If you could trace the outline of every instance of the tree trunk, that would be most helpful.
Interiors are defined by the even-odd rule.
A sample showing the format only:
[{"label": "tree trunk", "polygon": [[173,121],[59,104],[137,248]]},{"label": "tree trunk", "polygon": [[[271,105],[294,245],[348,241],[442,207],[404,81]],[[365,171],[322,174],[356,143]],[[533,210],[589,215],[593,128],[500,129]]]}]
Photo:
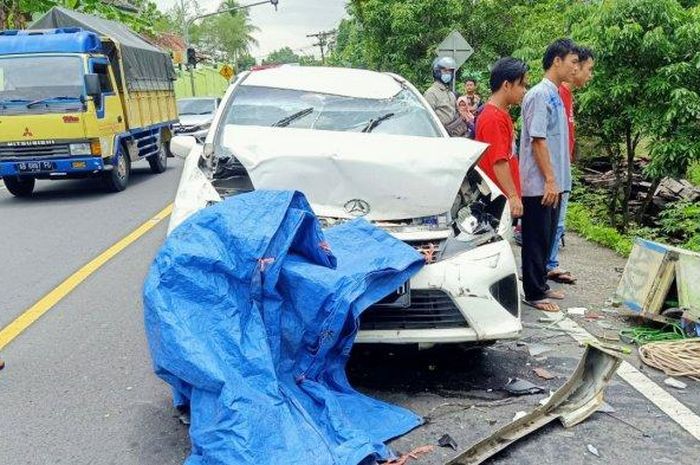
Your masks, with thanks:
[{"label": "tree trunk", "polygon": [[612,147],[607,147],[606,150],[611,161],[613,173],[614,173],[615,180],[610,192],[610,204],[608,205],[609,219],[610,226],[617,229],[618,225],[616,220],[618,196],[619,196],[619,190],[621,183],[619,148],[615,147],[614,151]]},{"label": "tree trunk", "polygon": [[662,180],[662,178],[658,178],[653,180],[652,184],[649,190],[649,192],[642,205],[637,215],[636,219],[637,223],[642,224],[645,215],[648,209],[652,202],[654,195]]},{"label": "tree trunk", "polygon": [[629,204],[631,194],[634,169],[635,147],[631,128],[628,128],[625,135],[626,148],[627,170],[622,207],[622,215],[623,215],[621,227],[622,232],[626,231],[629,224],[630,217]]}]

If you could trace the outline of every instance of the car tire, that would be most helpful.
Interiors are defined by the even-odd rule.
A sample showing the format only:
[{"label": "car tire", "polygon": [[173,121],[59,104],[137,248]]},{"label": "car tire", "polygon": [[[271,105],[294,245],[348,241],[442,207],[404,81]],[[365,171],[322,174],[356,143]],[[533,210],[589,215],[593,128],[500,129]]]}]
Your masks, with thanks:
[{"label": "car tire", "polygon": [[131,169],[131,162],[125,150],[117,155],[116,163],[114,163],[113,168],[110,172],[105,173],[104,181],[106,189],[110,192],[120,192],[126,189],[129,181]]},{"label": "car tire", "polygon": [[32,195],[36,182],[35,178],[27,177],[9,176],[11,177],[4,177],[3,180],[4,183],[10,193],[17,197],[28,197]]},{"label": "car tire", "polygon": [[147,157],[152,173],[157,174],[163,173],[167,168],[167,152],[163,143],[162,142],[157,153],[148,157]]}]

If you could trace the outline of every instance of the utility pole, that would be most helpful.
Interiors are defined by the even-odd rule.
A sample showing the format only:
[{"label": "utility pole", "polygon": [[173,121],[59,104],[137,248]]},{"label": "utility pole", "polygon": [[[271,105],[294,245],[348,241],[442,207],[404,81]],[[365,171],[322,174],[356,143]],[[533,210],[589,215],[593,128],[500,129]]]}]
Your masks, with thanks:
[{"label": "utility pole", "polygon": [[[185,19],[184,32],[184,37],[186,49],[190,49],[189,34],[189,30],[192,24],[197,20],[217,15],[219,14],[231,12],[243,9],[247,9],[252,7],[266,4],[270,4],[274,6],[276,12],[280,0],[265,0],[249,4],[219,10],[214,12],[195,16],[189,19]],[[195,94],[194,71],[193,66],[191,66],[188,62],[187,67],[189,71],[192,95],[194,98]],[[185,13],[185,0],[180,0],[183,11],[183,17]]]},{"label": "utility pole", "polygon": [[336,34],[335,29],[330,31],[320,32],[313,34],[309,34],[305,37],[313,38],[317,38],[318,42],[312,45],[320,47],[321,57],[322,63],[325,64],[325,54],[327,46],[332,42],[328,39]]}]

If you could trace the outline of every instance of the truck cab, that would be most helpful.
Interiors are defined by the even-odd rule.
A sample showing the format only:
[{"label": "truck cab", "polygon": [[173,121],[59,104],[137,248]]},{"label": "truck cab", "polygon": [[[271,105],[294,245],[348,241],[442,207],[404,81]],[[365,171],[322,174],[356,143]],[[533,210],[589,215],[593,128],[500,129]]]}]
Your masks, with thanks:
[{"label": "truck cab", "polygon": [[9,191],[17,196],[31,196],[36,179],[61,179],[101,176],[108,190],[121,191],[127,186],[132,163],[146,158],[155,173],[163,172],[168,164],[166,148],[176,116],[173,90],[154,90],[130,91],[124,79],[123,66],[118,46],[108,38],[80,28],[57,28],[48,30],[0,31],[0,174]]}]

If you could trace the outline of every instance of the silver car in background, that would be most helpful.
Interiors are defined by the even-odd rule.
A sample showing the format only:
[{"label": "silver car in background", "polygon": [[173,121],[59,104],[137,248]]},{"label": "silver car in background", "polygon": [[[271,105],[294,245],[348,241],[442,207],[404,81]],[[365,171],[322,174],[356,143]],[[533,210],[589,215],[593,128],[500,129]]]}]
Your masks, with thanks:
[{"label": "silver car in background", "polygon": [[221,98],[211,97],[195,97],[189,98],[178,99],[177,104],[179,123],[174,125],[174,131],[176,135],[190,135],[196,138],[199,142],[203,143],[213,120],[215,113],[221,102]]}]

